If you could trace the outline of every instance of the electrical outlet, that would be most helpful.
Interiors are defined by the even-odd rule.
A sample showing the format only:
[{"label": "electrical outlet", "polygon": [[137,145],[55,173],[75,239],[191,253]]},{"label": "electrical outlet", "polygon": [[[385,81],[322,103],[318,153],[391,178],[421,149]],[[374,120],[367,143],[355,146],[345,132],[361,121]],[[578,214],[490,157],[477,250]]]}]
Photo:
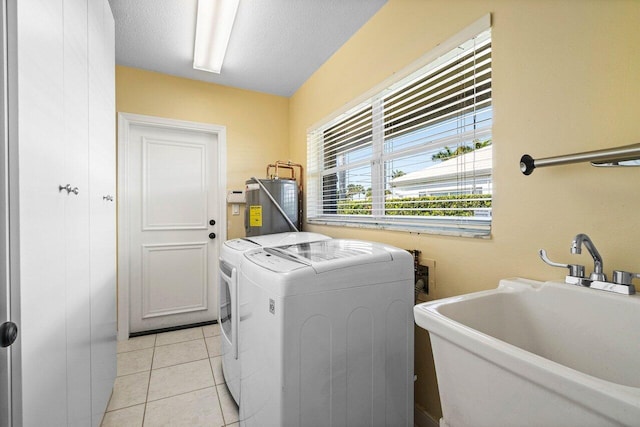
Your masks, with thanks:
[{"label": "electrical outlet", "polygon": [[429,298],[429,293],[434,291],[435,285],[435,260],[425,259],[420,260],[421,251],[416,249],[406,250],[413,255],[414,261],[415,297],[417,301],[426,302]]},{"label": "electrical outlet", "polygon": [[415,274],[416,283],[422,281],[423,286],[420,291],[429,294],[429,278],[430,272],[428,267],[420,264],[417,266],[417,270]]},{"label": "electrical outlet", "polygon": [[433,260],[423,259],[416,267],[416,303],[420,303],[430,301],[434,299],[433,297],[435,289],[435,276],[436,278],[435,269],[435,261]]},{"label": "electrical outlet", "polygon": [[427,269],[427,273],[428,275],[427,280],[426,293],[431,293],[435,290],[436,282],[436,264],[435,260],[427,259],[422,259],[419,265],[419,272],[421,268]]}]

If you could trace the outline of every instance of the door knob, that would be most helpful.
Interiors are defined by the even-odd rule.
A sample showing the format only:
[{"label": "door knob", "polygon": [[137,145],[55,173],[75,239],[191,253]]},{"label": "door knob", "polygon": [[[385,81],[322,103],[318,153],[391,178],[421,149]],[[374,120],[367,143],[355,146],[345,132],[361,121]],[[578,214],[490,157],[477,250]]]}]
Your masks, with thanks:
[{"label": "door knob", "polygon": [[209,237],[210,239],[214,239],[216,238],[216,234],[214,233],[209,233]]},{"label": "door knob", "polygon": [[18,328],[16,324],[12,322],[4,322],[0,327],[0,347],[7,347],[13,344],[17,338],[18,334]]},{"label": "door knob", "polygon": [[213,226],[216,224],[216,221],[212,219],[212,220],[209,221],[209,223],[212,227]]}]

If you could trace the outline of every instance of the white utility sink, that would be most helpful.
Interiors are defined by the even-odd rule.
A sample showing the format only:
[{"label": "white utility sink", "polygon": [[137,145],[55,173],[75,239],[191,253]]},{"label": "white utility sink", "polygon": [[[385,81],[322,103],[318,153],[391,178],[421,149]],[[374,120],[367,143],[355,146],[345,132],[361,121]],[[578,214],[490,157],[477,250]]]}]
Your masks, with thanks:
[{"label": "white utility sink", "polygon": [[415,322],[430,333],[443,412],[442,426],[454,427],[507,426],[640,426],[640,295],[626,296],[562,283],[542,282],[523,279],[501,280],[497,289],[429,302],[414,307]]}]

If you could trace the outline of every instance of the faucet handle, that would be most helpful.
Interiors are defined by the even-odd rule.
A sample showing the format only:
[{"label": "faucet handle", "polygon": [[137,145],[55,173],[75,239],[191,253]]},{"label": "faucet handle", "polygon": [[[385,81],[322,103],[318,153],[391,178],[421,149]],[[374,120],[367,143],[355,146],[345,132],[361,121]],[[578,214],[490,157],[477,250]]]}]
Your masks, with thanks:
[{"label": "faucet handle", "polygon": [[569,275],[575,277],[584,278],[585,272],[585,267],[581,265],[573,264],[566,264],[558,263],[554,262],[549,259],[545,250],[540,248],[539,255],[543,262],[553,267],[569,268]]},{"label": "faucet handle", "polygon": [[626,285],[632,285],[632,278],[640,278],[640,273],[633,273],[620,270],[613,270],[613,282],[617,284]]}]

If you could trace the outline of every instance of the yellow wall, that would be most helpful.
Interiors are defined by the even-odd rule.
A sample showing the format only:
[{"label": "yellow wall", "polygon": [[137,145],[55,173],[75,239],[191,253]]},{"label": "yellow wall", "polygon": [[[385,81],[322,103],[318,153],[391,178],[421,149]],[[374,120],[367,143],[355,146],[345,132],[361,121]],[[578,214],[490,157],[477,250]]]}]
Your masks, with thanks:
[{"label": "yellow wall", "polygon": [[[264,176],[266,164],[280,159],[306,163],[306,130],[401,69],[484,14],[493,13],[494,192],[493,227],[491,239],[487,240],[332,227],[306,227],[336,237],[351,237],[385,242],[407,249],[421,249],[423,257],[436,260],[436,285],[429,298],[438,298],[496,287],[498,279],[515,275],[543,280],[562,280],[565,271],[544,266],[537,256],[538,248],[546,248],[553,260],[591,265],[590,257],[569,254],[569,242],[580,231],[590,235],[604,257],[606,269],[640,270],[640,227],[636,226],[640,204],[640,169],[597,169],[584,164],[541,169],[526,178],[518,170],[519,157],[526,152],[536,158],[640,142],[640,44],[640,0],[391,0],[289,99],[119,66],[116,70],[117,111],[218,124],[227,126],[227,189],[243,189],[245,180],[252,175]],[[428,341],[423,331],[416,332],[416,402],[437,418],[440,412]],[[228,238],[243,236],[242,217],[229,214]]]},{"label": "yellow wall", "polygon": [[[288,102],[287,98],[238,89],[146,71],[130,67],[116,66],[116,111],[221,125],[227,126],[227,189],[244,189],[245,181],[252,176],[265,177],[267,164],[280,160],[288,160]],[[229,208],[227,213],[228,218],[227,238],[244,237],[243,209],[240,216],[232,216]]]},{"label": "yellow wall", "polygon": [[[539,169],[527,178],[519,172],[519,158],[526,153],[539,158],[640,142],[640,0],[602,0],[391,0],[298,90],[290,100],[290,158],[306,162],[306,130],[392,75],[489,11],[493,16],[494,198],[492,237],[487,240],[320,226],[306,228],[336,237],[351,237],[385,242],[407,249],[420,249],[424,257],[436,260],[437,283],[431,297],[439,298],[495,287],[500,277],[519,276],[543,280],[562,280],[566,271],[545,266],[537,257],[538,248],[546,248],[553,260],[592,265],[589,255],[570,255],[569,244],[578,232],[589,233],[603,256],[605,269],[640,270],[640,169],[597,169],[585,164]],[[440,416],[432,370],[429,366],[429,346],[422,331],[417,333],[417,371],[416,402],[436,417]]]}]

